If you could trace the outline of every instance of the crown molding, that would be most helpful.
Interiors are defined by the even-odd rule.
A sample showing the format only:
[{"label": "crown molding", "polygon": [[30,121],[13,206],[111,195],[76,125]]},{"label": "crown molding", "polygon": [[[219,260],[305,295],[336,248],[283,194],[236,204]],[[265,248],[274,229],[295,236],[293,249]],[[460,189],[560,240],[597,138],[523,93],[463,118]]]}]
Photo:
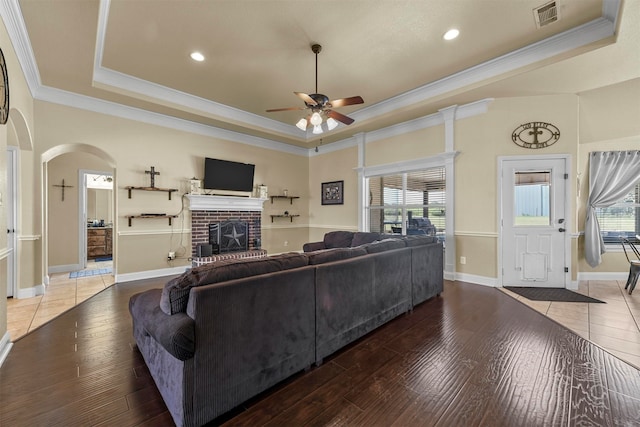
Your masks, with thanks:
[{"label": "crown molding", "polygon": [[42,85],[38,91],[38,100],[94,112],[112,116],[192,133],[231,141],[258,147],[304,156],[308,156],[308,149],[263,138],[223,129],[140,109],[119,104]]},{"label": "crown molding", "polygon": [[[440,125],[444,123],[444,118],[441,112],[400,123],[366,133],[365,141],[368,143],[386,139],[404,134],[413,132],[427,128]],[[487,98],[460,106],[456,106],[455,120],[467,118],[487,112],[490,104],[494,101],[494,98]],[[355,136],[324,146],[317,146],[324,153],[340,150],[358,145],[358,138]],[[320,154],[315,152],[315,147],[309,149],[309,156],[312,157]]]},{"label": "crown molding", "polygon": [[392,174],[399,171],[406,172],[428,168],[441,166],[453,160],[460,152],[455,151],[437,154],[429,157],[409,160],[380,165],[368,166],[353,169],[359,173],[363,173],[363,177],[368,177]]},{"label": "crown molding", "polygon": [[0,0],[0,13],[19,62],[32,97],[35,98],[39,87],[41,86],[41,82],[37,65],[20,8],[18,0]]}]

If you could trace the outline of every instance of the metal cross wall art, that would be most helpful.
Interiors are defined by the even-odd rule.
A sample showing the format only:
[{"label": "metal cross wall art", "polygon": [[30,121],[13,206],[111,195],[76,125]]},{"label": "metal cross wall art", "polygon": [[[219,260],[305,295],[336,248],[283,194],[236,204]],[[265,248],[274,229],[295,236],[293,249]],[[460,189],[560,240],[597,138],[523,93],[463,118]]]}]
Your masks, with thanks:
[{"label": "metal cross wall art", "polygon": [[545,148],[553,144],[559,140],[560,136],[560,130],[552,124],[544,122],[530,122],[521,125],[512,132],[512,141],[518,146],[529,149],[536,149]]},{"label": "metal cross wall art", "polygon": [[160,173],[155,171],[155,170],[154,166],[151,166],[149,171],[145,171],[146,174],[150,174],[151,181],[150,182],[150,186],[151,188],[155,188],[155,175],[160,175]]},{"label": "metal cross wall art", "polygon": [[73,188],[73,186],[67,185],[65,185],[65,180],[63,179],[61,185],[54,184],[53,186],[62,188],[62,201],[64,201],[65,192],[65,188]]}]

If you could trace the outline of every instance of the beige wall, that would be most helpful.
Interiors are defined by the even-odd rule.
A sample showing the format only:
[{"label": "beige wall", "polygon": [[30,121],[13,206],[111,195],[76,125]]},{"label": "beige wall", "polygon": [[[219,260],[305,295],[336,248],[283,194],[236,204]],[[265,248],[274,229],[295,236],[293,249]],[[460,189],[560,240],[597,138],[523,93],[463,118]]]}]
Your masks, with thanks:
[{"label": "beige wall", "polygon": [[[356,146],[341,150],[323,153],[322,147],[317,155],[311,157],[309,163],[308,191],[309,197],[309,241],[320,241],[326,232],[334,230],[349,230],[356,231],[358,227],[358,175],[355,169],[358,165],[358,150]],[[344,181],[343,189],[344,205],[321,205],[321,194],[322,182]]]},{"label": "beige wall", "polygon": [[[554,155],[570,155],[574,183],[576,169],[578,109],[578,97],[573,95],[523,97],[495,99],[490,105],[488,113],[457,121],[455,125],[455,150],[460,152],[455,161],[455,177],[456,191],[455,195],[456,271],[497,279],[498,251],[498,220],[500,216],[498,209],[499,197],[498,190],[498,156]],[[514,144],[511,139],[512,133],[519,125],[534,121],[550,122],[560,129],[561,137],[554,145],[543,149],[525,149]],[[571,213],[575,211],[575,186],[571,185],[569,195]],[[460,256],[465,256],[467,264],[459,264]],[[571,227],[575,231],[575,222]]]},{"label": "beige wall", "polygon": [[[0,191],[4,197],[7,193],[6,188],[6,148],[8,144],[21,146],[23,150],[31,150],[31,141],[24,137],[25,132],[28,135],[33,133],[33,101],[17,58],[3,22],[0,21],[0,43],[8,70],[10,93],[10,109],[9,122],[5,125],[0,125]],[[0,266],[0,339],[4,336],[7,330],[6,306],[7,274],[6,258],[1,258]],[[28,245],[22,237],[30,232],[29,228],[31,221],[19,222],[18,236],[18,244],[15,253],[19,255]],[[0,233],[0,253],[7,250],[7,237],[5,233]],[[0,220],[2,224],[6,224],[6,210],[4,202],[0,207]],[[22,274],[19,267],[17,274],[19,283],[30,273]],[[16,126],[20,131],[20,139],[17,135]],[[17,206],[19,213],[23,211],[21,206]],[[22,187],[18,191],[22,196]]]},{"label": "beige wall", "polygon": [[423,158],[435,155],[444,152],[445,148],[444,126],[434,126],[416,131],[373,142],[367,144],[366,150],[365,161],[366,166],[382,165],[410,159]]},{"label": "beige wall", "polygon": [[[118,274],[147,271],[190,264],[186,258],[190,256],[189,211],[183,208],[182,194],[187,190],[187,180],[193,177],[203,178],[204,156],[256,164],[255,183],[268,185],[270,194],[280,194],[285,187],[290,194],[300,196],[288,210],[302,215],[291,222],[271,222],[271,214],[281,213],[286,208],[279,202],[265,202],[262,220],[265,228],[262,245],[270,253],[301,249],[302,244],[308,237],[307,222],[308,214],[308,158],[222,140],[38,101],[36,105],[37,135],[47,135],[37,140],[36,157],[51,157],[62,146],[73,152],[79,148],[105,154],[114,166],[116,209],[116,265]],[[168,200],[168,193],[135,191],[129,199],[125,186],[149,186],[149,176],[143,172],[152,166],[161,173],[155,180],[156,187],[180,189]],[[126,216],[139,214],[143,212],[163,213],[179,215],[169,227],[167,219],[134,219],[130,228]],[[77,169],[105,169],[105,165],[95,166],[87,161],[77,160],[72,165],[77,177]],[[175,251],[180,259],[168,264],[166,258],[169,251]],[[55,190],[49,185],[47,190],[52,203]],[[49,170],[55,169],[56,157],[47,164]],[[39,210],[38,202],[34,200],[34,210]],[[50,252],[49,266],[54,261]],[[50,248],[57,246],[50,242]]]}]

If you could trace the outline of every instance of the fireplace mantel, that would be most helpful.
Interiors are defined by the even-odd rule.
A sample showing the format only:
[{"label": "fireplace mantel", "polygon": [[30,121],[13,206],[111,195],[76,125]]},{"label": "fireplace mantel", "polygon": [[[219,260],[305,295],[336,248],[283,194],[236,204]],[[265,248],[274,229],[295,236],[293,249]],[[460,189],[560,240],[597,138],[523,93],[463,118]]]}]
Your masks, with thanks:
[{"label": "fireplace mantel", "polygon": [[189,201],[189,210],[194,211],[263,211],[263,203],[269,199],[263,198],[243,197],[216,195],[199,195],[189,194],[187,197]]}]

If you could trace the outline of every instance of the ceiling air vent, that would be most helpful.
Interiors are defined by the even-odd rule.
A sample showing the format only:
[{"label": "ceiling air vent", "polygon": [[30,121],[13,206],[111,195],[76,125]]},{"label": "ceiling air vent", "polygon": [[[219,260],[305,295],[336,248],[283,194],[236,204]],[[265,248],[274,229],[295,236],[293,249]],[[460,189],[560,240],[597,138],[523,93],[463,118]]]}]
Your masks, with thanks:
[{"label": "ceiling air vent", "polygon": [[559,20],[558,7],[557,9],[556,1],[554,0],[539,7],[533,10],[534,18],[538,29],[546,25],[550,24]]}]

